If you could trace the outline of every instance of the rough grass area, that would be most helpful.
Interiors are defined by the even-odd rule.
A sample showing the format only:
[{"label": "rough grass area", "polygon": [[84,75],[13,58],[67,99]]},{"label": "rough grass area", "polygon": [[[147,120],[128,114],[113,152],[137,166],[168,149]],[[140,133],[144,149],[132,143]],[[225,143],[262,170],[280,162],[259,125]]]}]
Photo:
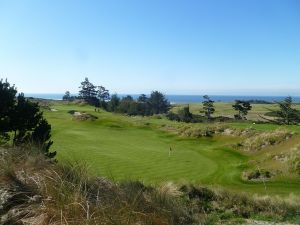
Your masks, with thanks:
[{"label": "rough grass area", "polygon": [[[221,187],[236,191],[265,194],[265,185],[261,182],[247,182],[242,179],[242,175],[245,170],[256,170],[258,161],[268,159],[268,155],[263,151],[258,151],[262,154],[258,158],[254,155],[231,147],[254,133],[267,132],[279,127],[275,125],[265,124],[255,124],[247,122],[237,123],[219,123],[218,125],[201,123],[197,124],[188,124],[170,121],[161,116],[147,117],[130,117],[101,111],[96,113],[92,107],[73,104],[54,103],[53,107],[58,111],[45,111],[45,115],[52,125],[54,142],[53,149],[57,151],[59,164],[68,161],[82,161],[88,164],[90,173],[97,176],[104,176],[110,179],[117,180],[138,179],[147,184],[158,184],[171,181],[177,184],[185,183],[202,184],[215,187]],[[290,177],[290,171],[285,171],[283,175],[273,177],[267,184],[267,193],[271,195],[288,195],[292,193],[300,196],[300,180],[294,176]],[[74,120],[72,115],[68,113],[71,109],[77,112],[85,112],[99,118],[93,121]],[[221,135],[217,134],[210,137],[202,137],[210,127],[217,130]],[[268,169],[269,165],[273,165],[276,160],[270,159],[267,164],[263,164],[261,169]],[[287,129],[297,133],[300,129],[295,126],[289,126]],[[188,134],[191,130],[195,133],[189,136],[184,134],[178,135],[177,131],[184,131]],[[286,151],[286,146],[275,151]],[[272,171],[282,167],[276,164]],[[300,143],[296,135],[294,141]],[[270,155],[274,149],[269,149]]]},{"label": "rough grass area", "polygon": [[300,218],[300,211],[299,198],[292,196],[286,199],[266,196],[264,197],[252,196],[245,194],[237,194],[222,190],[212,190],[201,186],[185,185],[175,185],[171,183],[165,183],[155,186],[136,181],[128,180],[120,182],[114,182],[105,178],[90,176],[86,166],[81,163],[73,163],[57,164],[46,159],[38,153],[22,149],[14,149],[0,149],[0,223],[4,225],[40,225],[44,224],[53,225],[59,224],[68,225],[79,225],[83,224],[96,225],[131,224],[150,225],[190,225],[239,224],[256,219],[255,224],[261,224],[256,220],[278,221],[284,222],[288,221],[298,223]]},{"label": "rough grass area", "polygon": [[239,147],[246,151],[258,151],[269,146],[273,146],[288,140],[294,135],[294,133],[287,130],[279,129],[276,130],[271,132],[261,132],[263,133],[254,134],[239,143]]}]

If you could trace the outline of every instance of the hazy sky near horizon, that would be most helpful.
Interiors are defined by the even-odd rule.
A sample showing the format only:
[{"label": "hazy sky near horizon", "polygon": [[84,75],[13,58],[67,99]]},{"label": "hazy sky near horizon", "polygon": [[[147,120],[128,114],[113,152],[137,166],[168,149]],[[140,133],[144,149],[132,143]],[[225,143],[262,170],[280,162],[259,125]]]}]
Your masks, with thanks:
[{"label": "hazy sky near horizon", "polygon": [[76,94],[80,83],[86,76],[95,84],[106,86],[112,93],[147,93],[154,89],[169,94],[218,94],[241,95],[300,95],[300,1],[296,0],[184,0],[80,0],[0,0],[0,77],[6,78],[17,86],[19,90],[28,93],[61,93],[68,90]]}]

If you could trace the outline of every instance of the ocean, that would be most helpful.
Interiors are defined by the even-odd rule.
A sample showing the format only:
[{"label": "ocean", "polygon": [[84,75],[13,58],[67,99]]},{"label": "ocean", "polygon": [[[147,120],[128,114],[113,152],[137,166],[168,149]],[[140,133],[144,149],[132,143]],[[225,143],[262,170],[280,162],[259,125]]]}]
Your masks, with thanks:
[{"label": "ocean", "polygon": [[[237,96],[231,95],[233,96],[227,95],[210,95],[210,98],[216,102],[233,102],[238,99],[241,100],[259,100],[271,102],[284,100],[283,99],[287,96]],[[166,95],[167,99],[173,104],[181,104],[194,103],[198,103],[203,101],[203,96],[201,95]],[[62,100],[63,94],[50,94],[44,93],[40,94],[36,93],[29,93],[24,95],[27,97],[41,98],[43,99]],[[295,103],[300,103],[300,96],[292,96]],[[135,94],[130,95],[135,99],[140,95]],[[119,97],[123,97],[127,95],[128,94],[120,94]]]}]

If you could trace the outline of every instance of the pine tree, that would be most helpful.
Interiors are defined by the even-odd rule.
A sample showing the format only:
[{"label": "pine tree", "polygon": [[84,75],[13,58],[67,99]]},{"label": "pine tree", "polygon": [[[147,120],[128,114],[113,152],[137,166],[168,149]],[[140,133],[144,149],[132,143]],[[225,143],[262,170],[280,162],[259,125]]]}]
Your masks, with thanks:
[{"label": "pine tree", "polygon": [[90,104],[91,104],[95,105],[96,103],[97,97],[97,93],[96,86],[91,83],[87,77],[86,77],[84,81],[82,82],[81,83],[79,94],[79,96]]},{"label": "pine tree", "polygon": [[106,103],[109,99],[110,95],[109,92],[110,91],[105,88],[106,87],[100,86],[98,86],[97,95],[97,96],[99,99],[99,107],[101,107],[105,109],[107,104]]},{"label": "pine tree", "polygon": [[203,98],[204,98],[203,105],[203,111],[208,120],[211,120],[211,115],[215,112],[214,101],[210,99],[211,98],[207,95],[204,95]]},{"label": "pine tree", "polygon": [[0,143],[7,143],[10,137],[9,133],[13,133],[13,145],[26,145],[30,142],[37,146],[47,157],[53,158],[56,154],[56,152],[49,152],[49,149],[53,142],[50,139],[51,126],[48,123],[43,117],[42,113],[38,104],[30,101],[24,97],[23,93],[19,94],[16,99],[15,96],[17,92],[15,87],[10,85],[7,81],[0,80]]},{"label": "pine tree", "polygon": [[235,100],[235,104],[231,106],[235,109],[233,110],[239,111],[237,112],[239,113],[234,115],[236,119],[246,119],[246,115],[248,114],[248,110],[249,112],[252,108],[251,104],[249,103],[251,102],[239,100]]},{"label": "pine tree", "polygon": [[116,112],[118,107],[119,107],[120,102],[120,98],[116,95],[118,94],[113,94],[111,97],[109,104],[109,111],[114,112]]},{"label": "pine tree", "polygon": [[153,91],[150,96],[149,101],[151,108],[152,115],[153,114],[167,113],[171,107],[170,103],[169,102],[166,98],[162,93],[157,91]]},{"label": "pine tree", "polygon": [[48,157],[50,158],[54,158],[56,155],[56,151],[54,152],[49,152],[49,150],[50,148],[53,143],[54,142],[50,140],[51,136],[51,126],[45,119],[41,119],[38,124],[34,129],[30,137],[33,144],[40,150]]},{"label": "pine tree", "polygon": [[292,124],[296,124],[300,122],[300,112],[294,108],[293,107],[293,101],[292,97],[289,96],[284,99],[285,100],[278,102],[274,102],[278,105],[279,109],[280,110],[271,110],[270,108],[271,115],[275,117],[275,119],[274,120],[265,118],[263,117],[265,119],[269,121],[274,122],[280,124],[285,124],[287,125]]},{"label": "pine tree", "polygon": [[4,82],[2,78],[0,81],[0,139],[4,138],[3,139],[2,141],[6,141],[9,137],[7,133],[11,130],[10,127],[10,114],[12,110],[15,105],[16,100],[15,97],[17,93],[17,91],[14,85],[11,86],[7,81],[6,79]]},{"label": "pine tree", "polygon": [[42,118],[42,114],[39,107],[38,103],[31,102],[27,99],[25,98],[23,93],[22,93],[18,95],[16,104],[10,113],[10,127],[13,132],[14,135],[13,142],[15,145],[23,142],[27,131],[32,131],[37,125]]},{"label": "pine tree", "polygon": [[187,123],[192,121],[193,120],[193,116],[191,112],[190,113],[190,108],[188,104],[187,106],[186,106],[182,109],[179,110],[178,113],[179,120],[183,122],[187,122]]},{"label": "pine tree", "polygon": [[63,100],[67,101],[71,100],[71,95],[69,91],[66,91],[63,97]]}]

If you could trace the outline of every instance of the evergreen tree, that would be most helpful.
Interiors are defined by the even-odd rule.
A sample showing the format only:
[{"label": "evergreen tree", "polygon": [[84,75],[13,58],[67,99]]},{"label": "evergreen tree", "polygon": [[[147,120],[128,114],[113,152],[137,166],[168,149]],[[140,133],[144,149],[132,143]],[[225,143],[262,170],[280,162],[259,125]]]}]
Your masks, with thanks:
[{"label": "evergreen tree", "polygon": [[122,101],[126,101],[130,102],[134,101],[133,97],[130,95],[128,95],[124,97],[123,96]]},{"label": "evergreen tree", "polygon": [[233,110],[239,111],[237,112],[239,113],[234,115],[236,119],[246,119],[246,115],[248,114],[248,110],[249,112],[252,108],[251,104],[249,103],[251,102],[239,100],[235,100],[235,104],[231,106],[235,109]]},{"label": "evergreen tree", "polygon": [[81,83],[79,94],[79,97],[83,99],[89,103],[89,104],[96,105],[97,103],[97,93],[96,86],[91,83],[87,77],[86,77],[84,81],[82,82]]},{"label": "evergreen tree", "polygon": [[279,110],[270,110],[272,115],[275,115],[273,116],[277,118],[274,120],[266,119],[279,124],[285,124],[287,125],[292,124],[296,124],[300,122],[300,112],[294,108],[293,107],[293,100],[291,96],[287,97],[282,101],[280,102],[276,102],[279,108]]},{"label": "evergreen tree", "polygon": [[108,90],[104,87],[103,86],[98,86],[97,95],[97,96],[99,99],[99,107],[101,107],[105,109],[106,109],[106,107],[107,103],[106,105],[107,100],[109,100],[110,95]]},{"label": "evergreen tree", "polygon": [[8,80],[3,81],[3,79],[0,79],[0,143],[9,141],[9,135],[6,133],[11,130],[10,127],[10,114],[15,104],[15,97],[17,93],[17,91],[14,85],[11,86],[7,81]]},{"label": "evergreen tree", "polygon": [[51,146],[53,143],[54,142],[50,140],[51,136],[51,127],[45,119],[41,119],[35,128],[30,136],[30,138],[33,144],[39,148],[46,156],[50,158],[54,158],[56,155],[56,151],[54,152],[49,152],[49,150]]},{"label": "evergreen tree", "polygon": [[138,105],[137,110],[138,110],[138,114],[143,116],[150,115],[151,115],[151,109],[149,101],[149,99],[145,94],[141,94],[138,98],[137,101]]},{"label": "evergreen tree", "polygon": [[48,157],[53,158],[56,153],[54,152],[52,153],[48,151],[53,142],[50,139],[51,126],[47,122],[43,117],[39,107],[38,103],[32,102],[25,98],[23,93],[19,94],[16,99],[15,96],[17,92],[15,87],[10,85],[7,81],[0,80],[0,135],[3,137],[0,137],[0,142],[1,144],[8,141],[10,137],[9,133],[13,133],[13,145],[25,145],[30,142],[37,146]]},{"label": "evergreen tree", "polygon": [[26,135],[27,130],[28,131],[32,131],[37,125],[42,118],[42,114],[38,105],[38,103],[31,102],[27,99],[25,98],[23,93],[22,93],[17,96],[17,101],[13,109],[11,110],[10,115],[11,120],[10,121],[10,127],[14,134],[13,143],[15,144],[22,143]]},{"label": "evergreen tree", "polygon": [[68,101],[72,100],[71,99],[71,95],[69,91],[66,91],[63,97],[63,100]]},{"label": "evergreen tree", "polygon": [[0,79],[0,119],[2,120],[8,115],[10,111],[13,107],[15,103],[15,97],[17,93],[17,91],[14,85],[11,86],[6,79],[4,82],[3,79]]},{"label": "evergreen tree", "polygon": [[132,114],[132,109],[130,109],[131,105],[134,101],[132,97],[133,96],[128,95],[127,96],[122,98],[121,100],[117,111],[121,113],[126,113],[128,114],[129,110]]},{"label": "evergreen tree", "polygon": [[179,121],[186,122],[187,122],[187,123],[192,121],[193,120],[193,116],[191,112],[190,113],[190,109],[189,105],[187,106],[186,106],[182,109],[181,109],[178,111],[178,115]]},{"label": "evergreen tree", "polygon": [[154,114],[167,113],[169,110],[171,106],[169,102],[163,94],[157,91],[153,91],[150,96],[149,101],[151,108],[151,113]]},{"label": "evergreen tree", "polygon": [[113,94],[111,97],[111,98],[108,105],[109,111],[114,112],[116,112],[118,108],[120,103],[120,98],[116,95],[118,94]]},{"label": "evergreen tree", "polygon": [[203,98],[204,98],[203,105],[203,110],[208,120],[211,120],[211,115],[215,112],[214,101],[210,99],[208,95],[204,95]]},{"label": "evergreen tree", "polygon": [[148,98],[145,94],[141,94],[138,98],[137,101],[143,103],[144,103],[148,102],[149,99]]}]

